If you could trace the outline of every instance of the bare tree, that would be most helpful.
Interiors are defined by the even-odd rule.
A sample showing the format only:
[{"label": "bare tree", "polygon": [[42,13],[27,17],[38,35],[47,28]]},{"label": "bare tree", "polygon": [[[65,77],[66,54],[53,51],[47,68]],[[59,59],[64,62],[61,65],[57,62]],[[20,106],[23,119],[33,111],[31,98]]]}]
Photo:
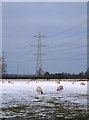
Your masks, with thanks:
[{"label": "bare tree", "polygon": [[2,72],[2,57],[0,55],[0,75]]},{"label": "bare tree", "polygon": [[8,71],[6,69],[7,67],[7,66],[4,59],[4,52],[1,58],[1,55],[0,58],[0,74],[4,74]]}]

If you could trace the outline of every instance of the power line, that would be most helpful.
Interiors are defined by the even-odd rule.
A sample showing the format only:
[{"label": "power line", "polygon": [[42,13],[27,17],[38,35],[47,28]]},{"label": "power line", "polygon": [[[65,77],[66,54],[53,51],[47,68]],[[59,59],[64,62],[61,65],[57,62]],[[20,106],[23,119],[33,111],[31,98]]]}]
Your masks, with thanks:
[{"label": "power line", "polygon": [[[76,50],[82,48],[87,48],[89,45],[86,46],[82,45],[84,46],[79,46],[71,48],[68,47],[67,49],[63,48],[60,50],[60,48],[55,50],[53,48],[50,52],[49,50],[49,54],[51,52],[56,52],[56,55],[58,51],[58,53],[61,52],[68,52],[71,50]],[[65,50],[69,50],[69,51],[67,51]],[[70,49],[68,49],[68,48],[69,48]]]},{"label": "power line", "polygon": [[[19,58],[13,58],[14,60],[9,59],[11,60],[7,60],[11,62],[11,61],[14,62],[12,61],[17,62],[22,62],[20,61],[24,60],[24,56],[26,58],[25,56],[29,54],[29,51],[25,52],[22,56],[19,56]],[[31,50],[30,52],[32,52]],[[27,56],[27,57],[28,57],[29,56]]]},{"label": "power line", "polygon": [[[58,45],[58,44],[47,49],[49,49],[60,47],[73,43],[84,39],[89,37],[88,35],[88,37],[84,36],[86,37],[83,37],[79,39],[68,42],[64,43]],[[49,50],[47,50],[47,51],[48,51]]]},{"label": "power line", "polygon": [[[79,58],[69,59],[61,59],[60,58],[60,62],[69,61],[82,60],[87,60],[84,56],[83,58]],[[52,62],[53,61],[54,62],[59,61],[59,59],[54,60],[50,59],[52,60],[45,60],[48,62]]]},{"label": "power line", "polygon": [[[55,42],[59,40],[63,40],[64,39],[73,37],[84,33],[87,33],[87,31],[84,31],[79,33],[73,34],[71,35],[66,37],[66,36],[62,38],[58,39],[55,40]],[[89,30],[88,29],[88,31],[89,31]]]},{"label": "power line", "polygon": [[[81,33],[74,34],[68,37],[68,38],[71,37],[75,36],[76,35],[84,33],[85,32],[81,32]],[[78,25],[79,26],[82,26],[80,25],[85,24],[85,22],[82,23]],[[25,49],[29,46],[26,46],[21,49]],[[15,53],[18,53],[18,51],[13,53],[12,54],[18,55]],[[59,40],[66,39],[64,38],[60,38],[62,39],[57,39]],[[30,41],[30,43],[34,42],[32,41],[34,40]],[[74,26],[73,28],[78,27],[76,26]],[[89,21],[88,20],[88,22],[89,22]],[[70,28],[69,27],[69,29],[70,29]],[[72,28],[71,27],[71,29],[72,29]],[[24,54],[25,54],[25,53],[24,52]]]},{"label": "power line", "polygon": [[81,56],[85,56],[89,54],[89,53],[83,53],[85,54],[81,54],[72,56],[63,57],[51,59],[45,59],[45,61],[54,61],[59,60],[68,59]]},{"label": "power line", "polygon": [[[29,61],[32,61],[36,59],[35,57],[30,59],[24,61],[24,62],[19,61],[15,61],[15,63],[24,64],[24,65],[29,63]],[[13,64],[13,63],[12,62],[12,64]]]},{"label": "power line", "polygon": [[30,43],[27,45],[21,48],[19,49],[21,50],[16,49],[16,51],[8,54],[13,55],[17,55],[18,52],[24,50],[28,48],[31,42],[32,43],[33,41],[34,40],[30,41]]},{"label": "power line", "polygon": [[[29,51],[26,52],[24,53],[22,53],[22,56],[29,54]],[[30,52],[36,51],[35,50],[31,50]],[[13,54],[13,57],[14,55],[18,55],[18,54]],[[28,47],[24,47],[24,49]],[[63,46],[63,45],[60,45],[60,46]],[[51,47],[51,48],[54,48],[54,47]],[[70,43],[70,42],[69,42]],[[65,44],[65,43],[64,44]],[[66,43],[67,44],[67,43]],[[56,47],[56,46],[55,46]]]},{"label": "power line", "polygon": [[[77,61],[82,60],[87,60],[84,56],[83,58],[79,58],[71,59],[60,59],[60,62],[62,62],[67,61],[65,62],[70,61],[68,62],[72,61],[76,61],[79,60]],[[54,60],[56,61],[51,60],[49,61],[48,59],[47,62],[52,62],[53,61],[54,62],[59,61],[59,59]]]},{"label": "power line", "polygon": [[17,55],[19,56],[16,56],[13,54],[14,55],[9,55],[11,56],[15,56],[14,60],[16,58],[16,60],[19,60],[17,59],[21,60],[27,55],[32,52],[36,50],[29,50],[23,53],[20,54],[22,55],[16,54]]},{"label": "power line", "polygon": [[[10,65],[8,65],[9,68],[11,68],[13,67],[16,68],[17,73],[19,73],[19,70],[21,70],[19,68],[23,69],[21,67],[25,67],[28,68],[27,66],[29,66],[29,68],[32,68],[33,67],[33,65],[29,65],[29,61],[32,61],[33,62],[33,60],[35,60],[35,58],[32,58],[32,59],[27,60],[21,63],[21,62],[19,64],[18,63],[15,63],[15,64],[10,64]],[[17,65],[16,64],[17,64]],[[24,69],[23,70],[24,70]]]},{"label": "power line", "polygon": [[85,22],[81,23],[77,25],[67,29],[61,32],[47,37],[48,38],[57,36],[65,33],[65,32],[69,32],[69,31],[79,27],[84,24],[88,23],[89,21],[88,20]]}]

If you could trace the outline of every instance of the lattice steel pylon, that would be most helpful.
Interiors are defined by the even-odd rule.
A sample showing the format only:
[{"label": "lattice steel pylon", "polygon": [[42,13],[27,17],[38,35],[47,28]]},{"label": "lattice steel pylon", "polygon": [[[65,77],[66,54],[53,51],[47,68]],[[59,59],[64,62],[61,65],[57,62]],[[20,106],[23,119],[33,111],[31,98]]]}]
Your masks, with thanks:
[{"label": "lattice steel pylon", "polygon": [[36,71],[36,76],[41,76],[43,72],[42,67],[42,57],[43,53],[42,55],[42,49],[43,45],[41,43],[41,39],[42,37],[46,37],[47,36],[42,36],[40,32],[39,33],[37,36],[33,36],[33,37],[37,37],[38,38],[37,51],[37,58]]}]

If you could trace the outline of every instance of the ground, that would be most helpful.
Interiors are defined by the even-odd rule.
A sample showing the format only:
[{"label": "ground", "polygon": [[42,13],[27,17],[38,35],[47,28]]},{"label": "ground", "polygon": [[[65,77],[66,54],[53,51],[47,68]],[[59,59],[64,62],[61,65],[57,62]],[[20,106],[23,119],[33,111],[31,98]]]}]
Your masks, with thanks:
[{"label": "ground", "polygon": [[[57,82],[59,80],[49,81],[38,81],[40,80],[34,81],[25,80],[23,81],[16,80],[18,81],[12,80],[4,80],[3,83],[0,80],[0,87],[2,87],[2,91],[0,96],[2,96],[2,103],[0,106],[0,107],[2,110],[0,112],[2,114],[1,118],[3,119],[1,120],[73,120],[87,120],[89,117],[89,115],[87,111],[88,106],[87,101],[89,97],[87,92],[87,86],[89,82],[85,81],[84,80],[85,85],[80,85],[81,81],[72,82],[66,81],[61,81],[60,84]],[[36,91],[36,89],[39,85],[43,90],[44,93],[42,94],[38,94]],[[58,92],[56,89],[60,85],[63,85],[63,90]],[[12,81],[13,82],[8,82],[8,81]]]}]

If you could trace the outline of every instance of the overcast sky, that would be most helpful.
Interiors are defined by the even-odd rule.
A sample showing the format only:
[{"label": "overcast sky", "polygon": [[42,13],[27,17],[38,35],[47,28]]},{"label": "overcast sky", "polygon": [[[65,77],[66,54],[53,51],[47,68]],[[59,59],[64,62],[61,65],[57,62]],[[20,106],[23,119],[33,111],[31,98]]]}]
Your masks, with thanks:
[{"label": "overcast sky", "polygon": [[86,56],[87,42],[86,33],[87,33],[86,29],[87,23],[86,24],[87,18],[87,3],[57,3],[29,3],[31,2],[25,3],[26,2],[20,3],[11,3],[7,2],[9,3],[3,3],[2,8],[2,19],[3,23],[2,30],[3,46],[3,50],[5,53],[5,60],[7,64],[7,67],[8,73],[27,73],[31,74],[35,73],[36,65],[36,60],[37,56],[33,55],[31,55],[37,53],[37,49],[36,46],[32,47],[31,45],[36,45],[37,43],[37,38],[32,37],[35,35],[38,35],[39,31],[41,34],[47,36],[44,38],[42,38],[42,44],[46,44],[47,46],[42,49],[42,53],[45,53],[46,55],[42,57],[42,62],[43,70],[45,71],[49,71],[50,73],[59,72],[63,72],[78,73],[82,71],[85,71],[87,66]]}]

